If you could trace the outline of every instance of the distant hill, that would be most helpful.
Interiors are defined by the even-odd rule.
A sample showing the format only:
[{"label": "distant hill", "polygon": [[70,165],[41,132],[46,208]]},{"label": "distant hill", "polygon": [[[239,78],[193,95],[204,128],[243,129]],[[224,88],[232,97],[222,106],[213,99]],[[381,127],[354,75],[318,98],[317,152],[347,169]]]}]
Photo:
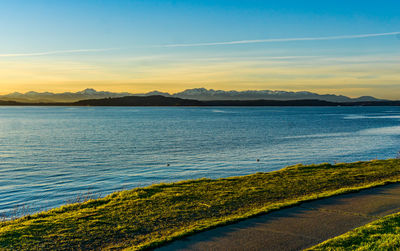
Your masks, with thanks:
[{"label": "distant hill", "polygon": [[66,106],[400,106],[400,101],[369,101],[347,102],[332,102],[314,99],[296,100],[265,100],[261,99],[257,100],[210,100],[202,101],[191,99],[184,99],[173,97],[167,97],[160,95],[154,95],[152,96],[129,96],[113,98],[95,99],[91,99],[74,102],[44,102],[38,103],[26,102],[4,101],[0,100],[0,105],[9,106],[61,106],[59,105]]},{"label": "distant hill", "polygon": [[314,99],[332,102],[346,102],[369,101],[379,101],[379,99],[373,97],[367,96],[356,98],[352,98],[341,95],[327,94],[322,95],[320,94],[304,91],[296,92],[278,91],[264,90],[256,91],[252,90],[244,91],[226,91],[201,88],[195,89],[189,89],[182,92],[173,94],[172,96],[181,98],[201,100],[257,100],[261,99],[268,100],[297,100]]},{"label": "distant hill", "polygon": [[155,95],[151,96],[129,96],[117,98],[96,99],[79,101],[68,105],[79,106],[400,106],[400,101],[369,101],[347,102],[332,102],[314,99],[300,100],[246,100],[214,100],[202,101],[191,99],[184,99],[172,97],[167,97],[160,95]]},{"label": "distant hill", "polygon": [[104,91],[98,91],[89,88],[79,92],[73,93],[72,92],[58,93],[45,92],[43,93],[36,92],[18,93],[18,92],[5,95],[0,95],[0,100],[9,101],[14,101],[27,103],[48,102],[74,102],[82,100],[94,99],[115,98],[129,96],[152,96],[156,95],[167,97],[171,97],[185,99],[190,99],[202,101],[217,100],[293,100],[303,100],[308,99],[319,100],[331,102],[359,102],[384,101],[370,96],[365,96],[357,98],[351,98],[343,95],[325,94],[319,94],[305,91],[295,92],[263,90],[233,91],[228,91],[208,89],[202,88],[188,89],[182,92],[171,94],[163,92],[155,91],[147,93],[135,94],[124,92],[120,93],[116,93]]},{"label": "distant hill", "polygon": [[182,99],[178,98],[161,96],[162,95],[155,95],[153,96],[130,96],[115,98],[98,99],[84,100],[73,103],[72,105],[85,106],[204,106],[203,102],[195,100]]},{"label": "distant hill", "polygon": [[120,97],[133,95],[129,93],[116,93],[104,91],[98,91],[89,88],[75,93],[70,92],[60,93],[42,92],[44,93],[35,92],[19,93],[17,92],[5,95],[0,95],[0,100],[23,102],[35,102],[33,103],[42,102],[75,102],[80,100],[91,99],[99,99],[111,97],[111,98],[116,97]]},{"label": "distant hill", "polygon": [[19,105],[19,103],[15,101],[6,101],[0,100],[0,105],[5,105],[9,106],[14,105]]}]

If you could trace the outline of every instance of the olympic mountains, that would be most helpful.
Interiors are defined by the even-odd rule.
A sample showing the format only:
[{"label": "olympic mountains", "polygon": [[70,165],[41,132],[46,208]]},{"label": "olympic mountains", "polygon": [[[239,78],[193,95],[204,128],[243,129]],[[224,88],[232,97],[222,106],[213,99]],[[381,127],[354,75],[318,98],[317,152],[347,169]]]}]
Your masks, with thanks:
[{"label": "olympic mountains", "polygon": [[327,94],[321,94],[305,91],[294,92],[288,91],[258,90],[236,91],[235,90],[229,91],[217,90],[201,88],[190,89],[180,92],[171,94],[164,92],[154,91],[147,93],[129,93],[127,92],[117,93],[105,91],[99,91],[89,88],[82,91],[76,92],[55,93],[47,92],[35,92],[19,93],[17,92],[4,95],[0,95],[0,100],[5,101],[12,101],[26,103],[40,103],[63,102],[76,102],[82,100],[94,99],[115,98],[130,96],[152,96],[156,95],[173,98],[188,99],[202,101],[213,101],[217,100],[221,101],[232,100],[236,101],[253,100],[289,101],[294,100],[317,100],[331,102],[365,102],[386,101],[384,100],[369,96],[364,96],[356,98],[351,98],[343,95]]}]

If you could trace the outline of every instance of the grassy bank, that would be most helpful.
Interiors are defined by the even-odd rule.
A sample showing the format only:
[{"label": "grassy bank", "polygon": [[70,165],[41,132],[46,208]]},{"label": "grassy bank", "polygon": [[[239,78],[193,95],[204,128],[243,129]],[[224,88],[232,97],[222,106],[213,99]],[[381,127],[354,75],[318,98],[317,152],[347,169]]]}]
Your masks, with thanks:
[{"label": "grassy bank", "polygon": [[307,200],[329,196],[387,183],[400,181],[400,160],[379,160],[375,161],[333,165],[327,164],[305,166],[299,165],[268,173],[259,173],[246,176],[214,180],[204,179],[157,185],[114,193],[104,198],[93,200],[83,203],[64,206],[50,211],[29,216],[12,221],[0,223],[0,249],[42,249],[46,250],[63,249],[142,249],[155,246],[175,238],[220,225]]},{"label": "grassy bank", "polygon": [[378,251],[385,250],[400,250],[400,212],[395,214],[384,217],[384,218],[355,229],[347,233],[324,242],[307,250],[350,250],[367,251],[374,250]]}]

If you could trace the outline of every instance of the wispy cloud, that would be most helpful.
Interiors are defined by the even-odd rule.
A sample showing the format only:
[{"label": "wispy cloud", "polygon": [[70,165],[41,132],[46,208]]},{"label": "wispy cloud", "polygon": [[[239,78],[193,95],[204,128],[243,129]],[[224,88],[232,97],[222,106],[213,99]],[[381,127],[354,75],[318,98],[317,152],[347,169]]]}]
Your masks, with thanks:
[{"label": "wispy cloud", "polygon": [[283,38],[269,39],[247,40],[231,41],[221,42],[199,43],[177,44],[162,45],[161,47],[195,47],[206,46],[229,45],[249,44],[258,43],[266,43],[283,42],[306,41],[311,41],[332,40],[355,39],[369,38],[374,37],[391,36],[400,35],[400,30],[395,32],[381,33],[366,34],[348,35],[336,36],[314,37],[292,38]]},{"label": "wispy cloud", "polygon": [[64,54],[68,54],[85,53],[89,53],[102,52],[115,50],[118,48],[108,48],[104,49],[85,49],[67,50],[63,50],[47,51],[41,52],[21,53],[16,53],[0,54],[0,57],[23,57],[42,56],[51,55]]}]

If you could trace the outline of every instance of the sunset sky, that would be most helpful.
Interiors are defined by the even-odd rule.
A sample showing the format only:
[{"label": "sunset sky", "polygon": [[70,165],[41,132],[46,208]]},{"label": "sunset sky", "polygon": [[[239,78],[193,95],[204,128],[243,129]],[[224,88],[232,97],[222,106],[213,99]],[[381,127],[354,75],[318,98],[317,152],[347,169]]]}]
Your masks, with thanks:
[{"label": "sunset sky", "polygon": [[258,1],[254,0],[238,1],[204,0],[200,1],[108,0],[1,0],[0,8],[0,93],[35,91],[50,91],[54,92],[77,91],[87,88],[112,91],[125,91],[135,93],[155,90],[173,92],[199,87],[227,90],[283,90],[341,94],[352,96],[370,95],[382,98],[400,99],[400,1]]}]

